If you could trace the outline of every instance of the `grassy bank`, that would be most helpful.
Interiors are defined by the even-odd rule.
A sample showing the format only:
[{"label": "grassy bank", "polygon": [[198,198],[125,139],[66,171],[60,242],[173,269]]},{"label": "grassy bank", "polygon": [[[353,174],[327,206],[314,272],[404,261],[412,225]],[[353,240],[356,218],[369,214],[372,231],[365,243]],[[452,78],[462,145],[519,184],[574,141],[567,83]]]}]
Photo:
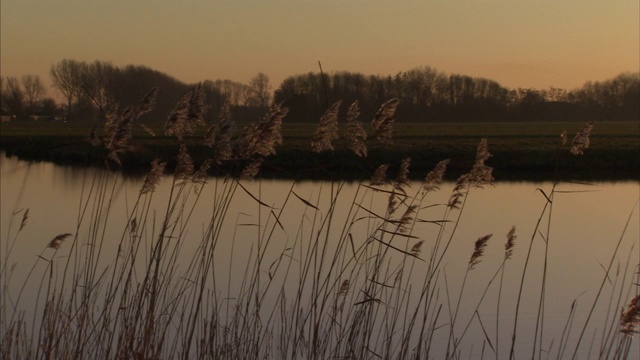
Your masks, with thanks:
[{"label": "grassy bank", "polygon": [[[320,154],[312,153],[310,145],[316,125],[299,123],[289,124],[285,120],[282,125],[283,144],[278,147],[277,154],[266,159],[261,171],[263,177],[327,179],[337,176],[347,179],[365,179],[382,163],[398,164],[398,159],[410,156],[417,177],[425,173],[441,159],[451,158],[450,179],[455,179],[469,167],[479,139],[488,138],[494,157],[490,161],[501,180],[548,180],[555,176],[555,154],[562,131],[573,134],[584,124],[572,122],[484,123],[395,124],[392,147],[383,147],[374,141],[369,141],[369,157],[362,159],[346,149],[346,139],[337,139],[334,151]],[[92,124],[15,122],[0,124],[0,150],[26,160],[48,161],[60,164],[80,166],[104,166],[105,149],[98,147],[92,147],[87,140]],[[640,126],[636,121],[596,123],[591,137],[590,156],[577,159],[562,168],[563,175],[579,180],[617,180],[640,179]],[[124,154],[122,164],[116,167],[130,174],[143,174],[148,171],[151,162],[156,156],[168,162],[170,168],[175,165],[175,155],[179,146],[173,137],[151,136],[135,123],[132,130],[131,149]],[[203,145],[202,135],[184,138],[195,163],[199,163],[211,155],[211,149]],[[239,170],[231,163],[211,169],[213,174],[225,174]],[[152,129],[156,134],[162,134],[162,127],[157,126]]]}]

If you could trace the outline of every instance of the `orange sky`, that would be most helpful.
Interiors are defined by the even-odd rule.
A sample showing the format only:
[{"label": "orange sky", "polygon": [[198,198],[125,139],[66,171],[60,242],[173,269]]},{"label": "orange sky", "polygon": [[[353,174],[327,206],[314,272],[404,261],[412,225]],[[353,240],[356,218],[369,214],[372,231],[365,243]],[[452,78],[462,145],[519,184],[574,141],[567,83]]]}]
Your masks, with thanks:
[{"label": "orange sky", "polygon": [[1,76],[20,76],[24,74],[38,74],[48,83],[50,66],[63,58],[90,61],[97,60],[110,61],[115,65],[145,65],[187,82],[222,79],[246,82],[259,71],[268,74],[275,89],[286,76],[318,70],[317,61],[321,60],[325,72],[344,70],[369,74],[391,75],[419,66],[428,65],[446,73],[457,73],[493,79],[508,87],[561,88],[573,89],[590,80],[605,80],[625,71],[639,71],[639,2],[635,0],[464,0],[237,0],[233,1],[219,0],[2,0],[1,5]]}]

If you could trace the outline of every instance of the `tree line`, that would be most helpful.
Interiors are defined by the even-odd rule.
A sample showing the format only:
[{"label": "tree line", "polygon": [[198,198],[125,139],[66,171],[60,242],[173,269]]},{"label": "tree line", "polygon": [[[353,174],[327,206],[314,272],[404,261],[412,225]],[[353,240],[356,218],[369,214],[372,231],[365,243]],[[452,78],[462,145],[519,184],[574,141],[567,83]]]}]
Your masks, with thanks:
[{"label": "tree line", "polygon": [[[19,119],[28,119],[38,115],[63,115],[68,121],[92,121],[103,118],[107,113],[135,105],[154,87],[159,89],[155,107],[146,117],[152,121],[163,121],[183,95],[188,92],[193,85],[182,82],[168,75],[145,66],[133,65],[119,67],[103,61],[86,62],[64,59],[50,67],[50,74],[53,87],[58,91],[64,100],[64,104],[56,105],[53,99],[45,96],[46,92],[41,79],[36,75],[24,75],[21,80],[15,77],[2,78],[1,102],[3,114],[10,114]],[[199,84],[205,96],[205,105],[209,110],[204,121],[211,121],[217,117],[223,105],[227,104],[240,116],[258,116],[270,106],[272,89],[267,74],[259,73],[247,84],[226,80],[205,80]],[[39,90],[35,93],[24,79],[35,79]]]},{"label": "tree line", "polygon": [[[490,79],[456,74],[447,74],[423,65],[391,76],[371,75],[344,71],[327,74],[321,71],[289,76],[273,91],[267,74],[259,73],[246,84],[228,80],[205,80],[200,83],[208,110],[204,120],[210,122],[217,118],[222,107],[227,103],[233,116],[240,121],[258,119],[273,102],[290,108],[288,121],[314,122],[334,103],[341,99],[345,105],[358,100],[363,118],[372,118],[381,104],[390,99],[399,99],[397,120],[407,122],[436,121],[589,120],[636,120],[640,118],[640,73],[624,73],[606,81],[588,82],[580,88],[571,90],[552,88],[542,90],[530,88],[509,89]],[[177,102],[195,84],[187,84],[163,73],[144,66],[130,65],[119,67],[103,61],[87,62],[67,59],[51,65],[50,74],[53,86],[66,101],[60,106],[47,95],[42,81],[37,75],[1,78],[1,112],[23,120],[38,115],[61,116],[70,121],[97,120],[111,111],[135,105],[153,86],[159,89],[154,110],[146,116],[151,121],[163,122]],[[346,114],[347,105],[340,109],[342,119]]]},{"label": "tree line", "polygon": [[41,78],[37,75],[32,75],[28,74],[19,78],[15,77],[4,77],[0,78],[0,109],[3,116],[11,116],[22,119],[28,117],[36,116],[42,114],[48,114],[54,116],[60,113],[59,107],[53,99],[46,96],[46,90]]},{"label": "tree line", "polygon": [[429,121],[500,121],[523,120],[537,121],[548,120],[636,120],[640,118],[640,73],[623,73],[612,79],[600,82],[588,82],[581,88],[569,91],[564,89],[554,88],[540,90],[529,88],[509,89],[492,80],[456,74],[449,75],[426,66],[399,73],[394,76],[366,75],[360,73],[342,72],[327,74],[320,72],[297,75],[286,78],[275,92],[274,100],[290,108],[289,119],[314,121],[333,101],[342,100],[347,103],[358,101],[361,106],[363,116],[371,118],[381,103],[390,98],[396,98],[401,101],[397,113],[398,121],[414,122]]}]

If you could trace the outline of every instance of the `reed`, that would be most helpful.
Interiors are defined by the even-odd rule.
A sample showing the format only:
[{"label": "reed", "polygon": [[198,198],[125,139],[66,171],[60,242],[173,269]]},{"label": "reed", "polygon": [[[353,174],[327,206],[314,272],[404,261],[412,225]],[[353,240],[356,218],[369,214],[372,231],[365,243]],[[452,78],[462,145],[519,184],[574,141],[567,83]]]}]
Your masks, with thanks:
[{"label": "reed", "polygon": [[[15,212],[16,224],[2,235],[0,354],[3,359],[82,358],[311,359],[398,359],[484,357],[507,358],[578,357],[586,352],[598,358],[625,358],[633,353],[639,324],[638,275],[628,278],[625,271],[613,272],[619,254],[616,247],[586,318],[575,318],[575,307],[568,312],[565,332],[549,350],[545,331],[548,250],[552,240],[552,211],[560,181],[539,193],[545,201],[522,263],[513,264],[517,248],[515,226],[507,232],[502,260],[495,264],[483,258],[492,234],[470,241],[471,255],[465,264],[446,264],[464,221],[465,210],[474,192],[494,182],[487,138],[480,141],[473,166],[457,180],[444,201],[434,200],[446,176],[449,159],[438,162],[420,184],[410,181],[411,157],[378,166],[370,181],[351,184],[338,178],[318,186],[310,196],[297,190],[305,184],[292,180],[289,190],[274,204],[257,175],[282,142],[281,126],[289,110],[275,103],[262,119],[235,134],[227,105],[222,109],[218,124],[203,126],[202,91],[198,85],[181,99],[165,124],[164,133],[177,137],[176,165],[168,174],[166,164],[155,159],[124,214],[116,214],[113,205],[122,179],[118,172],[87,172],[74,230],[53,237],[39,254],[18,293],[12,293],[12,247],[36,220],[27,209]],[[111,114],[101,142],[109,168],[121,164],[121,156],[130,151],[131,124],[153,105],[154,89],[137,108]],[[340,102],[336,102],[321,119],[311,145],[316,152],[336,150]],[[347,110],[346,145],[362,161],[367,162],[366,132],[360,122],[357,102]],[[372,139],[390,145],[392,127],[399,99],[384,103],[371,124]],[[521,324],[523,291],[527,286],[538,289],[535,323]],[[200,135],[211,151],[206,161],[194,163],[186,137]],[[591,123],[579,132],[569,149],[562,145],[558,154],[581,154],[588,148]],[[609,291],[606,322],[592,328],[591,317]],[[519,274],[518,293],[504,293],[507,259],[510,272]],[[37,287],[34,309],[20,307],[25,287]],[[203,205],[210,214],[206,223],[192,224],[194,215]],[[583,337],[597,333],[602,335],[592,354]],[[534,260],[544,265],[533,286],[530,264]],[[524,326],[531,328],[535,338],[518,341]],[[472,282],[484,284],[481,295],[466,288]],[[516,303],[511,317],[505,309],[506,300]],[[535,258],[534,246],[543,246],[542,258]],[[629,255],[624,266],[639,268]],[[110,233],[114,222],[120,225],[118,234]],[[222,244],[230,244],[229,252],[222,253]],[[464,268],[462,272],[448,270],[459,265]],[[425,226],[436,230],[425,236]],[[576,337],[577,322],[584,322]],[[509,333],[504,323],[514,324]],[[241,202],[243,211],[233,210]]]},{"label": "reed", "polygon": [[317,153],[334,150],[332,142],[335,140],[339,139],[338,130],[338,114],[342,101],[338,101],[329,108],[321,118],[311,141],[311,145],[312,151]]}]

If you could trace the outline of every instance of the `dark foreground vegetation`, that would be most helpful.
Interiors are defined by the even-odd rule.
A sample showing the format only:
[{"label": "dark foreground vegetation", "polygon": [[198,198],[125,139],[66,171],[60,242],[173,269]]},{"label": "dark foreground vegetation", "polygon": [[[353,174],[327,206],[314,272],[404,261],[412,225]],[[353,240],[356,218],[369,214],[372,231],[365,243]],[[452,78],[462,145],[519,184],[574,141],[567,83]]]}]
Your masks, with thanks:
[{"label": "dark foreground vegetation", "polygon": [[[598,149],[637,149],[637,137],[624,136],[630,124],[602,127],[605,141],[592,140],[593,123],[580,126],[569,134],[549,124],[527,137],[515,126],[441,128],[407,125],[393,137],[397,98],[382,103],[367,130],[360,122],[357,102],[348,106],[342,144],[338,144],[340,103],[330,106],[314,129],[298,125],[284,126],[288,109],[275,105],[262,120],[235,133],[225,106],[215,127],[204,126],[200,91],[195,87],[177,104],[161,131],[178,144],[172,147],[165,140],[149,136],[138,141],[140,119],[153,102],[153,92],[134,108],[106,114],[102,130],[63,138],[31,132],[2,136],[25,149],[38,149],[47,140],[49,154],[69,146],[85,162],[88,153],[114,170],[144,150],[155,156],[138,193],[125,214],[111,214],[119,172],[87,172],[83,198],[78,200],[78,221],[67,233],[53,234],[17,291],[11,293],[14,264],[10,251],[23,235],[38,220],[30,219],[28,209],[16,210],[2,236],[2,249],[0,349],[2,358],[117,359],[429,359],[494,358],[625,359],[635,355],[640,317],[638,263],[625,243],[628,224],[638,215],[634,208],[620,232],[602,241],[613,249],[599,279],[593,279],[594,288],[567,308],[565,329],[551,338],[546,320],[555,304],[548,297],[548,273],[549,252],[556,239],[552,230],[565,224],[554,216],[559,185],[579,161],[583,170]],[[532,234],[519,234],[515,227],[494,230],[505,252],[487,273],[478,269],[492,234],[478,234],[459,276],[452,276],[445,260],[463,217],[470,193],[493,183],[495,160],[521,151],[543,163],[558,176],[538,192],[542,204]],[[330,189],[306,199],[295,193],[295,180],[277,208],[263,202],[260,189],[249,190],[259,172],[282,170],[286,175],[299,174],[295,166],[331,176]],[[371,180],[357,182],[357,192],[338,213],[347,166],[335,161],[344,158],[370,171]],[[452,165],[470,151],[466,166],[444,204],[430,201]],[[211,219],[189,231],[191,215],[199,201],[210,206]],[[243,211],[254,207],[261,214],[244,223],[229,208],[238,197],[243,197]],[[22,309],[26,286],[36,286],[35,309]],[[218,256],[247,264],[242,272],[232,271],[214,260]],[[178,260],[184,244],[196,244],[187,264]],[[224,165],[239,176],[207,178],[207,171],[223,171]],[[156,187],[169,166],[167,194],[156,194]],[[484,286],[481,294],[470,294],[471,275]],[[431,163],[427,173],[414,169],[414,159]],[[410,186],[409,174],[419,172],[421,186]],[[153,207],[151,199],[162,195],[164,212]],[[90,152],[75,150],[88,135]],[[115,234],[107,230],[107,221],[121,222]],[[233,244],[230,253],[219,254],[221,243]],[[251,247],[240,255],[232,250],[248,243]],[[435,227],[434,236],[424,236],[424,226]],[[244,228],[254,229],[249,236],[235,237]],[[428,208],[442,211],[436,217],[426,216]],[[292,166],[274,159],[285,154]],[[375,168],[371,163],[384,159],[390,161]],[[437,150],[445,157],[430,162]],[[224,232],[224,225],[231,225],[234,231]],[[516,283],[506,281],[515,272]],[[514,251],[524,255],[514,261]],[[410,157],[394,157],[410,151]],[[640,245],[634,238],[631,250]]]}]

